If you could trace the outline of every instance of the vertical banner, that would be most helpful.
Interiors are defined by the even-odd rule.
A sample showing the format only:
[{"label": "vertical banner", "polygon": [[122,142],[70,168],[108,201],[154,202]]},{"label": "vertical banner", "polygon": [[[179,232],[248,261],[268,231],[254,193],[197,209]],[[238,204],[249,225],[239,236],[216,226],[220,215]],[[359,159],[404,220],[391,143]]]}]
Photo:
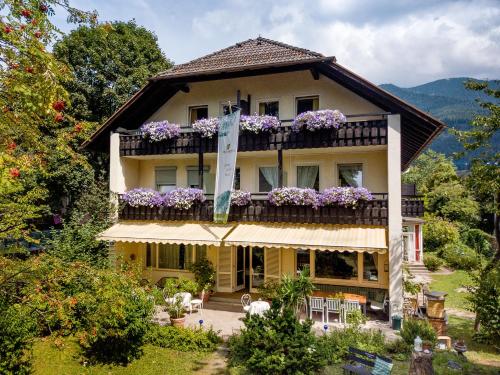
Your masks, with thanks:
[{"label": "vertical banner", "polygon": [[230,205],[231,194],[235,173],[236,161],[238,145],[239,126],[240,118],[240,109],[228,115],[222,117],[219,125],[218,138],[217,168],[216,175],[216,182],[214,198],[214,222],[219,223],[227,223]]}]

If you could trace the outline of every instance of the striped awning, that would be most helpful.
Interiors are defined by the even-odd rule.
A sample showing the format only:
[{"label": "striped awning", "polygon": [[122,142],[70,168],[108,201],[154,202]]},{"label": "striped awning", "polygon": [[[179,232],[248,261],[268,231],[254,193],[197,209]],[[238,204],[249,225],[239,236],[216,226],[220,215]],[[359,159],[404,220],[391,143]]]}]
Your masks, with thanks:
[{"label": "striped awning", "polygon": [[386,229],[380,226],[346,225],[283,224],[239,224],[224,240],[225,245],[244,246],[252,246],[320,250],[329,250],[385,253],[388,247]]},{"label": "striped awning", "polygon": [[212,245],[219,246],[222,240],[235,225],[223,225],[199,223],[167,222],[155,222],[124,221],[118,223],[101,233],[97,238],[101,240],[114,241],[144,243],[186,244],[197,245]]}]

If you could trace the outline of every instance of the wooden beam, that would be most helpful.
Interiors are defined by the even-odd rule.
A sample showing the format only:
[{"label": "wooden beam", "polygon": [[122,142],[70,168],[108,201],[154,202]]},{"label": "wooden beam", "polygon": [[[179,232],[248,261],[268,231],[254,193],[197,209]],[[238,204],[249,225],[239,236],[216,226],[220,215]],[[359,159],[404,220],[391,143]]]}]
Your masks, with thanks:
[{"label": "wooden beam", "polygon": [[189,93],[190,91],[190,87],[187,85],[180,87],[180,91],[184,92],[185,93]]},{"label": "wooden beam", "polygon": [[312,76],[314,80],[319,80],[319,73],[317,69],[313,68],[311,68],[310,71]]},{"label": "wooden beam", "polygon": [[283,161],[282,148],[278,149],[278,187],[283,187]]},{"label": "wooden beam", "polygon": [[199,181],[199,185],[198,183],[199,189],[203,190],[204,184],[203,178],[204,176],[204,156],[202,144],[203,141],[200,135],[200,146],[198,154],[198,169]]}]

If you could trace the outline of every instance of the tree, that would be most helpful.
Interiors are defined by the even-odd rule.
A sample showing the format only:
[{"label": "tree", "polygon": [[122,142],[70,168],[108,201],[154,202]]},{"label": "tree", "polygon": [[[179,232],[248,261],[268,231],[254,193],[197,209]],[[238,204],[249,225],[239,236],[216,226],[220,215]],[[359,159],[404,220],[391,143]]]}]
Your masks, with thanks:
[{"label": "tree", "polygon": [[172,64],[164,55],[158,46],[156,36],[145,28],[136,25],[135,21],[106,23],[103,27],[81,26],[66,36],[54,46],[54,53],[56,57],[70,66],[74,77],[65,84],[73,104],[72,112],[76,118],[89,121],[102,122],[110,116],[127,100],[144,85],[148,78],[161,71],[168,69]]},{"label": "tree", "polygon": [[408,183],[415,184],[419,193],[421,194],[425,194],[441,184],[459,180],[452,160],[448,158],[444,155],[431,150],[428,150],[417,158],[409,170],[403,174],[403,182]]},{"label": "tree", "polygon": [[66,111],[69,105],[69,95],[61,84],[68,77],[69,69],[57,60],[45,47],[53,43],[58,32],[56,28],[50,21],[49,16],[54,15],[54,9],[67,10],[69,22],[85,22],[96,23],[96,14],[71,8],[67,0],[28,1],[6,0],[0,3],[0,203],[0,238],[28,236],[31,223],[48,211],[47,201],[50,189],[45,182],[52,172],[48,165],[49,159],[54,155],[73,165],[86,165],[85,158],[75,151],[75,145],[81,142],[89,128],[86,123],[77,123]]}]

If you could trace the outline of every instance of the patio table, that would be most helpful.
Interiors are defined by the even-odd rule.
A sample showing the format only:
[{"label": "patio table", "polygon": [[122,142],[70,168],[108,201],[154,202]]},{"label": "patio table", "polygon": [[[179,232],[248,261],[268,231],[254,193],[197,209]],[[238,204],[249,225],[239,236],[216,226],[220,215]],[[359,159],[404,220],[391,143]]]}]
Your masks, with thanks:
[{"label": "patio table", "polygon": [[[345,300],[358,301],[360,305],[361,305],[363,309],[363,312],[366,316],[366,310],[367,298],[366,296],[350,293],[340,293],[343,295],[343,299]],[[318,291],[313,291],[313,296],[318,297],[329,298],[336,293],[332,292]]]},{"label": "patio table", "polygon": [[257,315],[263,316],[264,312],[269,310],[270,309],[270,305],[268,302],[264,301],[255,301],[250,304],[249,314],[252,315],[256,314]]}]

